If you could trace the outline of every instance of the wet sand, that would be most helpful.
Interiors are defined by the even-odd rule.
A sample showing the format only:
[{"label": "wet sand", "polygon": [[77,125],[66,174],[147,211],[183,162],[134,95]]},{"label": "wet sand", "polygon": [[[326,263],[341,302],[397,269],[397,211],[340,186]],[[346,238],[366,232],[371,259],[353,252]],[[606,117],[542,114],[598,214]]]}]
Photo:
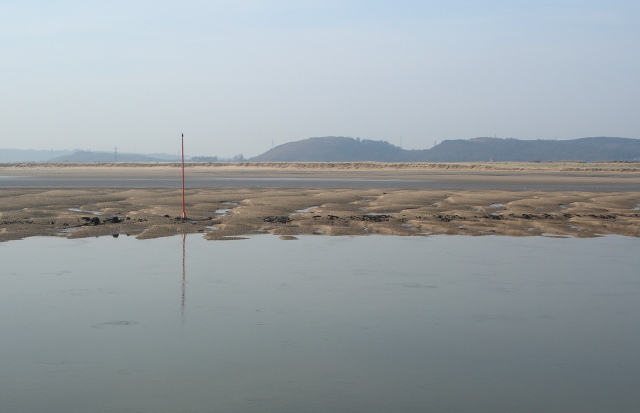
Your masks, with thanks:
[{"label": "wet sand", "polygon": [[[430,190],[458,190],[549,191],[624,192],[640,193],[640,163],[615,162],[611,163],[584,163],[576,162],[542,163],[383,164],[370,162],[366,163],[281,163],[259,164],[250,163],[238,164],[187,164],[187,188],[224,190],[231,189],[262,189],[266,188],[287,189],[339,189]],[[146,189],[155,188],[178,189],[182,185],[179,164],[124,164],[36,164],[0,165],[0,189]]]},{"label": "wet sand", "polygon": [[181,219],[181,191],[177,189],[1,189],[0,194],[0,241],[14,240],[32,236],[59,236],[71,238],[129,235],[142,239],[161,237],[184,233],[202,233],[206,239],[235,239],[252,234],[269,233],[279,235],[284,239],[293,239],[300,234],[421,236],[440,234],[532,236],[536,235],[585,237],[612,234],[640,237],[640,194],[624,192],[534,191],[477,191],[346,189],[191,189],[186,192],[187,220]]},{"label": "wet sand", "polygon": [[[190,164],[187,168],[187,188],[199,179],[257,179],[267,177],[284,180],[298,178],[295,188],[190,188],[186,194],[187,219],[181,219],[181,190],[173,187],[101,187],[69,188],[55,185],[46,179],[56,178],[58,183],[88,178],[90,182],[115,182],[119,179],[158,182],[180,180],[180,167],[176,164],[85,164],[25,164],[0,166],[0,178],[8,180],[18,177],[43,179],[43,187],[0,188],[0,241],[47,235],[74,238],[125,234],[144,239],[184,233],[201,233],[208,239],[232,239],[258,233],[272,233],[289,240],[300,234],[360,235],[379,234],[413,236],[445,234],[529,236],[533,235],[591,237],[603,234],[617,234],[640,237],[640,191],[632,189],[640,184],[640,163],[594,163],[564,162],[552,163],[382,164],[378,163],[360,163]],[[359,186],[343,188],[302,187],[313,180],[356,181]],[[394,188],[394,184],[412,181],[441,182],[445,189],[410,189]],[[491,185],[524,188],[535,183],[544,190],[491,190]],[[580,186],[590,190],[553,190],[558,187]],[[465,182],[464,190],[456,189],[455,182]],[[609,190],[624,186],[624,191]]]}]

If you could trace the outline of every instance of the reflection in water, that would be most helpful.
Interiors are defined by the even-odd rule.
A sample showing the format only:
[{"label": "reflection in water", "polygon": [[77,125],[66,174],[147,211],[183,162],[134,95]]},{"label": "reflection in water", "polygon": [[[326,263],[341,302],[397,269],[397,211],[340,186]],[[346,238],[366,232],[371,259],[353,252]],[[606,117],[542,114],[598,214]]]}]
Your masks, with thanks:
[{"label": "reflection in water", "polygon": [[640,311],[639,239],[612,236],[590,239],[479,237],[304,237],[292,244],[271,236],[258,236],[239,242],[211,242],[198,237],[190,237],[190,293],[189,328],[185,328],[186,308],[186,235],[182,236],[181,311],[177,311],[179,262],[175,250],[179,237],[140,241],[129,237],[69,240],[38,238],[0,244],[0,399],[3,412],[174,412],[178,411],[255,412],[449,411],[462,412],[636,412],[638,397],[634,383],[640,382],[640,332],[637,315]]},{"label": "reflection in water", "polygon": [[186,232],[182,236],[182,285],[181,283],[182,288],[181,311],[182,318],[182,322],[184,323],[185,311],[185,303],[186,281]]}]

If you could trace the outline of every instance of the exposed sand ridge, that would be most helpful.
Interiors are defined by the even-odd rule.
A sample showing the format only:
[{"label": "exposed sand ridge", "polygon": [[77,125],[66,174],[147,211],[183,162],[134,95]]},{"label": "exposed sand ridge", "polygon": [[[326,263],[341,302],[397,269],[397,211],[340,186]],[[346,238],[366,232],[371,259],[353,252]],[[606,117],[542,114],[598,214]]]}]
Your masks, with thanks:
[{"label": "exposed sand ridge", "polygon": [[406,236],[423,236],[432,234],[499,235],[520,236],[543,235],[582,237],[612,234],[640,237],[640,216],[637,193],[513,191],[448,191],[313,189],[239,189],[224,190],[192,189],[186,192],[188,220],[180,220],[181,202],[180,190],[171,189],[15,189],[0,190],[0,242],[34,236],[51,235],[72,238],[127,234],[142,239],[185,233],[201,233],[208,239],[231,239],[252,234],[269,233],[289,238],[302,234],[350,235],[380,234]]}]

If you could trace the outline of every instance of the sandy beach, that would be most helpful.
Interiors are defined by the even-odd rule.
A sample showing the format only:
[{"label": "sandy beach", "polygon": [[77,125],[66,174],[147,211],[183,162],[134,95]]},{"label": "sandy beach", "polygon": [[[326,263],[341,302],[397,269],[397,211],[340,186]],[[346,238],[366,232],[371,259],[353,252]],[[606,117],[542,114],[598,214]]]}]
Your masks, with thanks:
[{"label": "sandy beach", "polygon": [[[537,235],[585,237],[612,234],[640,237],[640,193],[634,192],[582,191],[435,190],[302,188],[188,189],[186,193],[187,220],[181,219],[181,190],[169,188],[0,188],[0,241],[15,240],[33,236],[59,236],[72,238],[128,235],[143,239],[186,233],[202,233],[206,239],[235,239],[252,234],[271,233],[290,240],[301,234],[425,236],[435,234],[533,236]],[[286,175],[360,177],[365,176],[419,179],[434,169],[371,164],[359,168],[353,165],[259,166],[249,164],[245,166],[212,167],[192,164],[187,170],[190,177],[211,173],[228,176],[276,176],[284,170]],[[636,170],[623,163],[625,170],[603,172],[602,166],[586,171],[565,170],[562,165],[548,164],[546,170],[523,170],[517,165],[502,165],[501,174],[477,173],[473,165],[458,168],[459,179],[483,182],[488,180],[529,181],[595,181],[603,184],[640,179]],[[155,166],[36,166],[3,167],[2,176],[22,175],[45,169],[47,174],[69,178],[96,175],[104,178],[134,175],[138,177],[179,176],[179,169],[173,165]],[[438,164],[436,172],[429,175],[429,179],[437,179],[445,168]],[[531,167],[540,168],[540,164],[531,163]]]}]

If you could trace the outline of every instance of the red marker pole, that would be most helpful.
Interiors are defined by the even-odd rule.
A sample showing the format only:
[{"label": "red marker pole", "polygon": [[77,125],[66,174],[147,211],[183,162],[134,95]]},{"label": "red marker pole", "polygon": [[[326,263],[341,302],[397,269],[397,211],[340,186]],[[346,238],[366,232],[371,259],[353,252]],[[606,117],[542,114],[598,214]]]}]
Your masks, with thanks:
[{"label": "red marker pole", "polygon": [[182,219],[186,219],[185,204],[185,196],[184,165],[184,134],[182,134]]}]

